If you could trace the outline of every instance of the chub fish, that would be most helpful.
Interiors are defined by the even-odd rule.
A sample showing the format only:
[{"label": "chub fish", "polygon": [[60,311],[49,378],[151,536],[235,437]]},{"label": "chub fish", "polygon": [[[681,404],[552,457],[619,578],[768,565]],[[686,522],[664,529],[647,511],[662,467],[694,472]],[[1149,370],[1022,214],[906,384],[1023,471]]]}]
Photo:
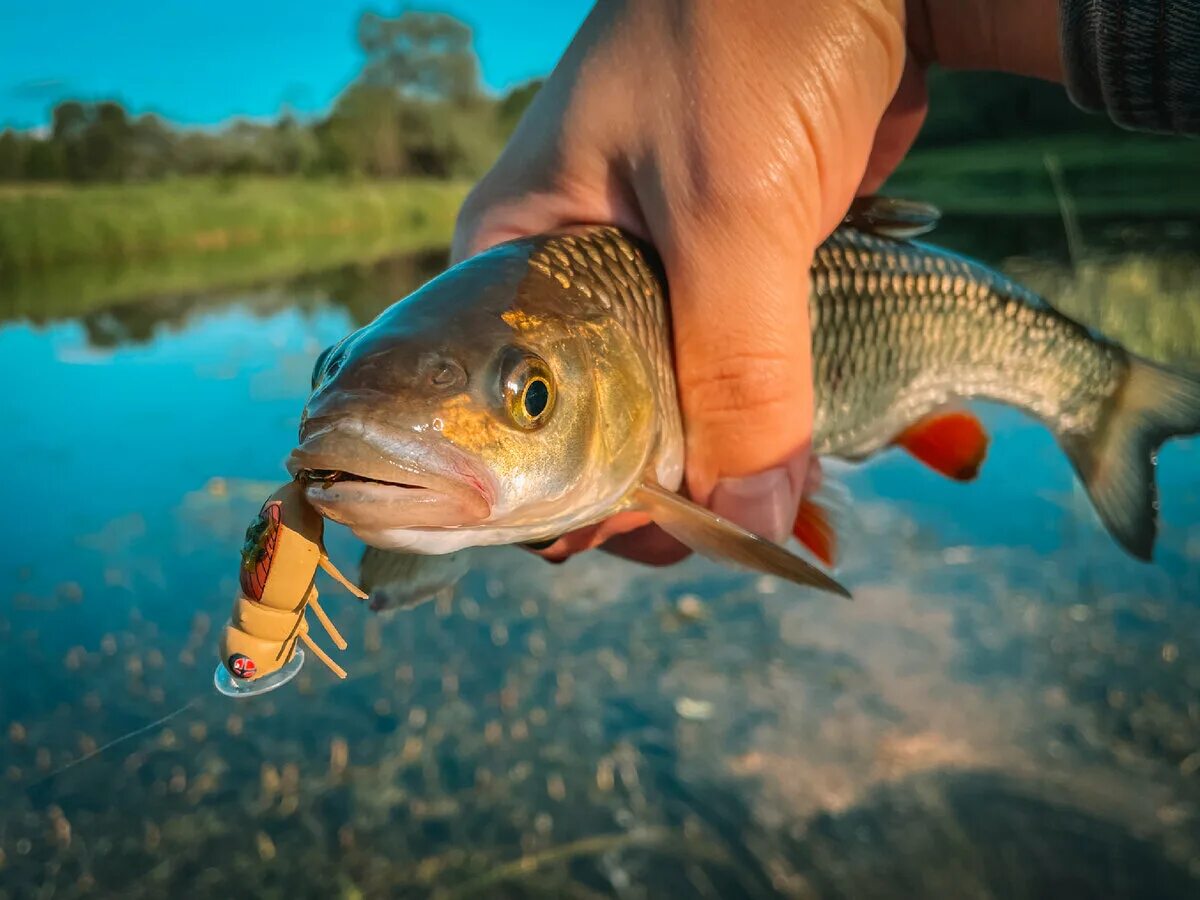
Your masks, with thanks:
[{"label": "chub fish", "polygon": [[[305,484],[308,502],[374,547],[441,554],[474,545],[542,541],[627,509],[640,509],[684,544],[711,556],[837,593],[845,590],[816,566],[678,496],[684,465],[682,428],[673,372],[667,287],[653,249],[613,227],[588,226],[503,243],[453,267],[322,353],[288,470]],[[1149,559],[1156,535],[1155,450],[1169,437],[1200,432],[1200,380],[1139,359],[1059,313],[1031,292],[978,262],[912,240],[932,226],[938,213],[924,204],[870,197],[855,204],[844,224],[817,250],[810,276],[815,413],[813,448],[815,455],[861,460],[895,444],[949,477],[972,479],[984,459],[988,438],[977,420],[958,405],[977,397],[1015,406],[1047,425],[1071,460],[1108,531],[1133,556]],[[833,559],[833,536],[821,507],[809,499],[801,507],[794,533],[826,563]]]}]

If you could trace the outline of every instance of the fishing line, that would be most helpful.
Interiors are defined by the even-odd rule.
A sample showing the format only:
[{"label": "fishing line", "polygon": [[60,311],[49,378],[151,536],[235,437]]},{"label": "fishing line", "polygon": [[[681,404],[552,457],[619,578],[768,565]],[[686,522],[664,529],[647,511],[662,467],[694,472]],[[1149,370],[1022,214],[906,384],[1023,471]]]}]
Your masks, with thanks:
[{"label": "fishing line", "polygon": [[165,724],[195,705],[203,699],[203,695],[198,695],[174,710],[156,720],[123,735],[71,761],[48,773],[28,786],[27,791],[32,789],[126,741],[145,733]]},{"label": "fishing line", "polygon": [[[306,657],[297,644],[301,641],[341,679],[347,675],[309,636],[305,610],[310,607],[339,650],[347,644],[319,603],[314,579],[318,566],[360,599],[367,600],[369,596],[342,575],[330,561],[323,546],[323,518],[304,501],[303,486],[293,481],[273,493],[247,531],[247,542],[243,549],[239,596],[231,619],[221,634],[219,663],[213,680],[218,691],[228,696],[245,697],[266,693],[290,681],[298,672]],[[201,701],[200,694],[165,715],[119,737],[51,771],[27,786],[28,791],[94,758],[116,746],[166,724]]]}]

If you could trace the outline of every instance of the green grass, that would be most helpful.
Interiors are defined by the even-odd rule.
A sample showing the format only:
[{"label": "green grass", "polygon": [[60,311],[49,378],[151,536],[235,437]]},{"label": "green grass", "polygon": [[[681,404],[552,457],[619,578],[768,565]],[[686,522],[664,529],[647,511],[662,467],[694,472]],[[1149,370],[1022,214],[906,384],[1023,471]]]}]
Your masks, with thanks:
[{"label": "green grass", "polygon": [[1055,308],[1118,342],[1135,353],[1172,366],[1200,370],[1200,260],[1196,256],[1171,253],[1154,256],[1136,253],[1113,258],[1083,258],[1073,268],[1043,261],[1017,258],[1007,261],[1005,272],[1050,300]]},{"label": "green grass", "polygon": [[415,246],[409,239],[393,234],[353,234],[297,238],[265,245],[238,246],[220,252],[175,254],[147,259],[130,264],[76,264],[29,272],[19,272],[0,280],[0,322],[19,317],[40,323],[83,315],[145,300],[227,292],[240,288],[278,283],[351,264],[365,264],[414,251],[446,247],[450,226],[433,236],[428,243]]},{"label": "green grass", "polygon": [[447,246],[467,184],[441,181],[358,182],[333,180],[195,178],[136,185],[0,187],[0,320],[20,316],[39,321],[82,314],[145,297],[197,293],[285,279],[350,263]]},{"label": "green grass", "polygon": [[913,153],[887,183],[888,194],[929,201],[951,213],[1003,215],[1057,215],[1059,208],[1047,167],[1048,156],[1061,167],[1066,188],[1080,215],[1089,216],[1200,214],[1200,143],[1186,139],[1133,135],[1118,141],[1101,141],[1089,136],[1069,136],[925,150]]},{"label": "green grass", "polygon": [[355,182],[333,180],[188,178],[133,185],[20,187],[0,189],[0,273],[33,272],[66,265],[139,263],[169,257],[214,258],[231,250],[278,247],[290,242],[351,236],[371,240],[390,235],[397,252],[445,243],[467,186],[460,183],[431,181]]},{"label": "green grass", "polygon": [[[62,185],[0,186],[0,319],[18,315],[38,319],[78,314],[143,297],[211,291],[288,278],[349,263],[447,245],[467,185],[457,182],[421,181],[382,182],[259,178],[178,178],[149,184],[76,186]],[[948,213],[970,216],[1058,218],[1060,208],[1048,170],[1048,158],[1061,169],[1065,189],[1080,217],[1197,216],[1200,212],[1200,143],[1138,135],[1115,141],[1081,136],[981,144],[914,152],[888,184],[887,193],[931,201]]]}]

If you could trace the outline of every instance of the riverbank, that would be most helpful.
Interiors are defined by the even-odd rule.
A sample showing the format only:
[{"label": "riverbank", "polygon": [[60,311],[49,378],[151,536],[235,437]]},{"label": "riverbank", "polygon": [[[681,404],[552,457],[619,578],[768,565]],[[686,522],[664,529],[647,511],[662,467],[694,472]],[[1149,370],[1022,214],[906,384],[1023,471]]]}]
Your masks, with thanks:
[{"label": "riverbank", "polygon": [[459,182],[426,180],[382,181],[246,178],[180,178],[144,184],[68,186],[59,184],[0,187],[0,271],[26,274],[63,266],[135,264],[168,258],[200,257],[217,262],[223,255],[258,248],[268,250],[291,242],[353,238],[367,243],[387,237],[394,253],[445,244],[468,185]]},{"label": "riverbank", "polygon": [[[447,243],[455,214],[468,186],[461,182],[426,180],[379,181],[289,178],[203,178],[173,178],[153,183],[96,185],[32,184],[0,186],[0,272],[31,272],[64,265],[136,263],[171,256],[206,255],[305,239],[360,236],[367,241],[394,234],[396,253]],[[909,157],[887,185],[887,193],[933,202],[949,213],[977,215],[1049,215],[1059,211],[1059,188],[1071,197],[1079,214],[1092,216],[1197,214],[1200,210],[1200,156],[1193,141],[1139,135],[1104,143],[1085,135],[1008,141],[919,150]],[[1051,170],[1060,173],[1057,189]]]},{"label": "riverbank", "polygon": [[[26,317],[36,321],[86,313],[148,297],[166,297],[241,288],[448,245],[456,212],[469,186],[465,183],[427,180],[387,181],[248,178],[191,178],[132,185],[0,185],[0,319]],[[1193,142],[1141,135],[1107,142],[1061,137],[923,150],[912,154],[886,187],[889,194],[932,201],[945,211],[948,224],[938,231],[937,242],[985,258],[1009,256],[1003,236],[1038,226],[1047,234],[1047,245],[1064,239],[1063,202],[1082,220],[1082,235],[1089,237],[1094,222],[1108,218],[1153,223],[1174,218],[1195,222],[1200,215],[1200,157]],[[950,223],[988,223],[981,246],[956,245]]]},{"label": "riverbank", "polygon": [[88,186],[42,185],[0,187],[0,320],[19,317],[42,321],[86,313],[145,298],[185,295],[276,282],[352,263],[369,263],[386,257],[446,247],[458,208],[468,187],[465,183],[431,180],[386,182],[251,178],[232,180],[198,177],[145,184]]}]

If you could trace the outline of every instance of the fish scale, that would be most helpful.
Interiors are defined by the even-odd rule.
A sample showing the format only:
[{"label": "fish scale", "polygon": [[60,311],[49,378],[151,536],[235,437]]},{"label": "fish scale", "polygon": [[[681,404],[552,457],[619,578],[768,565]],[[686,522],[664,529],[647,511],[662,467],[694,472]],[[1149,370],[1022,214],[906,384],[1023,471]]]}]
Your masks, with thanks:
[{"label": "fish scale", "polygon": [[545,268],[545,274],[565,280],[585,314],[609,313],[635,335],[652,370],[656,404],[662,421],[658,456],[678,457],[681,466],[683,433],[672,360],[669,314],[660,267],[648,248],[615,228],[595,227],[547,238],[542,249],[531,254],[530,265]]},{"label": "fish scale", "polygon": [[[884,448],[904,426],[954,399],[983,398],[1020,406],[1058,430],[1072,432],[1092,428],[1125,371],[1124,352],[1116,346],[1098,341],[1079,325],[1052,310],[1034,294],[992,270],[936,248],[842,228],[818,249],[811,269],[814,387],[814,452],[855,460]],[[674,444],[679,434],[665,292],[647,248],[612,228],[599,227],[549,238],[530,260],[570,290],[581,291],[576,302],[609,311],[638,336],[656,369],[660,407],[665,417],[664,444]]]},{"label": "fish scale", "polygon": [[813,267],[811,303],[815,406],[814,449],[818,454],[860,459],[884,447],[908,424],[955,399],[983,398],[1022,407],[1060,433],[1084,432],[1094,427],[1128,367],[1123,350],[1090,335],[1083,327],[1052,310],[1031,292],[987,268],[923,244],[896,241],[844,228],[817,250]]}]

